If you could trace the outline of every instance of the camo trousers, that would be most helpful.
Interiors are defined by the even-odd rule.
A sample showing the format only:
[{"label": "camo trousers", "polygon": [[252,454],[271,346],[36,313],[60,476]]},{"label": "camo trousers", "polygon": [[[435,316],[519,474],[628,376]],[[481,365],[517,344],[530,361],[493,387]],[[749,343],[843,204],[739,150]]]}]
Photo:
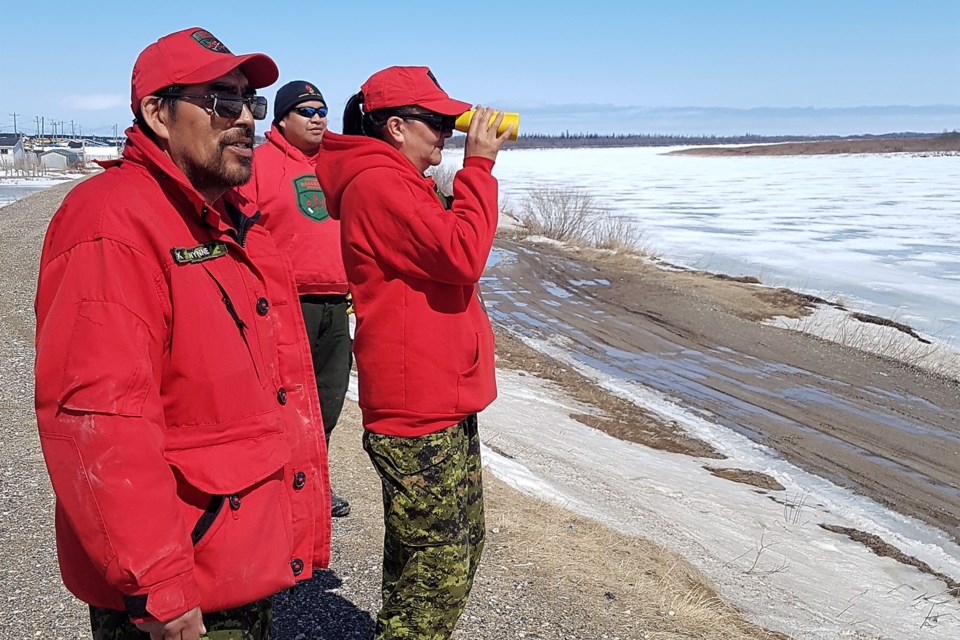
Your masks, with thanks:
[{"label": "camo trousers", "polygon": [[[241,607],[217,612],[203,613],[203,619],[207,632],[200,640],[269,640],[272,621],[272,598],[267,598]],[[150,640],[149,634],[142,632],[131,623],[126,612],[90,606],[91,627],[94,640]]]},{"label": "camo trousers", "polygon": [[458,424],[436,433],[414,438],[386,436],[364,432],[364,446],[381,479],[385,528],[381,609],[378,613],[375,640],[413,639],[418,640],[446,640],[451,634],[466,604],[483,548],[485,528],[482,487],[480,448],[476,415],[471,415]]}]

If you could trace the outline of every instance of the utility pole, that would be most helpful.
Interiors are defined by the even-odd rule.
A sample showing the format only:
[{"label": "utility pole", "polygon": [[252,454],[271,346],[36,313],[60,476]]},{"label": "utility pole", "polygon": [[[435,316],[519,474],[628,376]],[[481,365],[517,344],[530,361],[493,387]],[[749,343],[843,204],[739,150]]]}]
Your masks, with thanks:
[{"label": "utility pole", "polygon": [[13,113],[12,114],[8,114],[13,117],[14,125],[14,131],[15,135],[18,134],[17,121],[17,116],[21,114]]}]

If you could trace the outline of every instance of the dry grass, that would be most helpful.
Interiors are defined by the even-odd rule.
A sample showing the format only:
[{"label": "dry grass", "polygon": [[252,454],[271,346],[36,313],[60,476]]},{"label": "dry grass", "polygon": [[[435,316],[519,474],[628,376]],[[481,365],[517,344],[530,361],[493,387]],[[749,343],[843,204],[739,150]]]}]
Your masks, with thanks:
[{"label": "dry grass", "polygon": [[[781,320],[774,322],[775,325],[814,335],[826,340],[844,345],[860,351],[877,355],[908,367],[912,367],[951,380],[960,380],[960,355],[955,351],[941,346],[919,335],[909,326],[892,319],[886,319],[866,314],[847,312],[844,317],[828,321],[816,314],[793,321]],[[843,307],[839,305],[831,305],[842,311]]]},{"label": "dry grass", "polygon": [[709,156],[763,156],[886,153],[951,154],[960,151],[960,135],[955,131],[936,136],[900,138],[849,139],[810,141],[733,147],[702,147],[674,151],[670,154]]}]

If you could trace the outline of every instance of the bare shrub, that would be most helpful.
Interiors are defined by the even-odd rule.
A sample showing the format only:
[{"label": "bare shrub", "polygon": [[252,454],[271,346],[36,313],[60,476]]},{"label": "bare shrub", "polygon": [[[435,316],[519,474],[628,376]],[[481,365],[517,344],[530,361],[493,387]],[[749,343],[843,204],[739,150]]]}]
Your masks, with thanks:
[{"label": "bare shrub", "polygon": [[518,215],[528,235],[540,235],[562,242],[583,246],[608,250],[637,253],[646,252],[642,245],[643,235],[636,223],[628,218],[613,215],[609,210],[598,204],[588,193],[574,189],[556,188],[541,188],[529,192]]},{"label": "bare shrub", "polygon": [[32,153],[28,153],[10,163],[0,165],[0,175],[7,177],[41,177],[49,172],[47,168],[39,162],[37,156]]},{"label": "bare shrub", "polygon": [[620,216],[614,216],[607,212],[597,219],[593,230],[592,245],[598,248],[616,251],[635,251],[641,248],[643,241],[643,234],[634,221]]},{"label": "bare shrub", "polygon": [[556,188],[541,188],[530,191],[521,207],[520,218],[531,234],[541,235],[563,242],[585,241],[591,237],[598,215],[604,210],[595,204],[591,196],[584,192],[572,189]]}]

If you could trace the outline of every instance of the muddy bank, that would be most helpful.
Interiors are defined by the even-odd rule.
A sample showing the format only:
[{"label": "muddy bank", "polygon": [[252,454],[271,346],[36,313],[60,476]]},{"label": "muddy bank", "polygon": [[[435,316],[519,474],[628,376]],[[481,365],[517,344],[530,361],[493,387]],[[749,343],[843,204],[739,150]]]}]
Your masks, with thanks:
[{"label": "muddy bank", "polygon": [[503,330],[557,344],[596,370],[647,386],[675,398],[709,418],[773,449],[799,466],[867,496],[888,507],[942,529],[956,540],[960,531],[960,383],[814,337],[761,324],[757,321],[780,314],[797,316],[808,312],[809,301],[801,296],[699,274],[667,271],[635,261],[573,254],[545,246],[532,247],[498,239],[498,259],[484,278],[484,295],[492,318]]}]

